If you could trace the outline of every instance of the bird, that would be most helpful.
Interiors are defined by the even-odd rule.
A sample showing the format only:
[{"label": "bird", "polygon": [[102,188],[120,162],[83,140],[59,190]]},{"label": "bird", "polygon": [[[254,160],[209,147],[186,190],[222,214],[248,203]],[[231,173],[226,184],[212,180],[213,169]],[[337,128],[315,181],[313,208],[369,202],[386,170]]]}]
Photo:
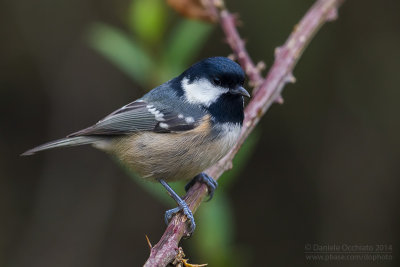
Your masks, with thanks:
[{"label": "bird", "polygon": [[169,186],[168,182],[183,180],[191,180],[185,187],[186,192],[197,182],[205,183],[208,189],[209,199],[211,199],[217,186],[217,182],[203,171],[216,163],[231,150],[236,143],[240,135],[244,118],[244,97],[251,97],[244,87],[245,74],[240,65],[226,57],[209,57],[194,64],[178,76],[153,89],[140,98],[118,109],[88,128],[75,132],[64,138],[46,143],[24,152],[22,156],[32,155],[40,151],[56,148],[84,145],[90,145],[115,156],[142,178],[146,180],[161,183],[168,193],[177,202],[177,207],[166,211],[164,217],[167,224],[176,213],[181,212],[187,216],[189,227],[188,236],[194,232],[196,225],[192,212],[185,201]]}]

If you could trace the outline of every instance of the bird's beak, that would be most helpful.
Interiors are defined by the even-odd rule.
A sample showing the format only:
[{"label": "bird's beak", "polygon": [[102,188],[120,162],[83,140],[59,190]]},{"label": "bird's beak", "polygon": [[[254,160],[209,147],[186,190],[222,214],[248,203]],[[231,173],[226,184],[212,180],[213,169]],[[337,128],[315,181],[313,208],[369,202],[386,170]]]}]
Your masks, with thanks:
[{"label": "bird's beak", "polygon": [[237,86],[236,88],[230,90],[230,93],[233,94],[237,94],[248,97],[249,98],[250,98],[250,94],[241,86]]}]

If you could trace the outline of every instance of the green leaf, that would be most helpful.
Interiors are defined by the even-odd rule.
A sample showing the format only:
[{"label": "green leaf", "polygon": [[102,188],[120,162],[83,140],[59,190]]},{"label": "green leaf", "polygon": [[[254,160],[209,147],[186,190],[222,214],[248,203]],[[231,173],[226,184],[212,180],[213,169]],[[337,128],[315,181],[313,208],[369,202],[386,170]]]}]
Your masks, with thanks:
[{"label": "green leaf", "polygon": [[166,22],[165,24],[166,16],[166,8],[163,1],[159,0],[136,0],[131,3],[130,7],[130,11],[129,22],[131,28],[138,36],[142,40],[148,43],[153,44],[159,41],[163,35],[165,30]]},{"label": "green leaf", "polygon": [[138,45],[133,39],[128,37],[125,33],[118,29],[102,23],[94,23],[89,27],[87,36],[89,44],[97,51],[114,64],[134,80],[144,87],[151,78],[154,65],[153,61],[143,48]]},{"label": "green leaf", "polygon": [[207,38],[213,28],[212,25],[197,21],[189,20],[183,20],[173,29],[168,42],[164,54],[163,66],[166,71],[165,76],[170,77],[180,74],[197,55],[207,40]]},{"label": "green leaf", "polygon": [[236,257],[233,251],[234,221],[231,203],[224,191],[219,191],[210,203],[203,203],[198,212],[197,221],[198,226],[195,234],[193,237],[196,248],[200,254],[200,258],[206,259],[210,266],[235,266],[234,262]]}]

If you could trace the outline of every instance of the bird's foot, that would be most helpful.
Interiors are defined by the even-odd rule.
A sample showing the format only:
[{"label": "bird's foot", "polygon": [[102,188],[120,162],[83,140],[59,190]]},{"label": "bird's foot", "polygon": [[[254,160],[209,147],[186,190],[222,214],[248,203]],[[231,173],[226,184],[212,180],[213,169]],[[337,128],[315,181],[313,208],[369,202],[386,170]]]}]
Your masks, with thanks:
[{"label": "bird's foot", "polygon": [[184,215],[188,218],[189,230],[189,231],[188,235],[191,236],[194,231],[196,227],[194,217],[190,209],[187,205],[185,201],[181,200],[182,201],[178,203],[178,207],[168,210],[165,213],[165,221],[167,225],[174,215],[182,211]]},{"label": "bird's foot", "polygon": [[194,177],[185,187],[186,192],[197,182],[203,183],[207,185],[208,189],[208,193],[209,197],[207,201],[210,201],[212,198],[214,194],[214,192],[218,186],[218,184],[213,178],[206,174],[207,173],[202,172]]},{"label": "bird's foot", "polygon": [[185,201],[178,195],[173,190],[163,179],[158,180],[165,188],[171,197],[175,200],[178,205],[179,206],[175,208],[170,210],[167,210],[165,214],[165,221],[167,225],[174,215],[181,211],[182,211],[184,215],[186,215],[189,226],[188,236],[190,237],[194,231],[196,226],[193,214]]}]

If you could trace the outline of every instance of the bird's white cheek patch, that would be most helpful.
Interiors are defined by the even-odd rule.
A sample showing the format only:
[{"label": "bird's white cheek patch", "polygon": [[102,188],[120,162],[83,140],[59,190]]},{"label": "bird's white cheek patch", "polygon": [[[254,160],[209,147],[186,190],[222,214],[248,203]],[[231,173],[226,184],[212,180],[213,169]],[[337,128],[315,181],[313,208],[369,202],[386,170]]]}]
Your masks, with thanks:
[{"label": "bird's white cheek patch", "polygon": [[228,89],[222,87],[216,86],[206,79],[202,79],[196,80],[189,84],[189,78],[184,78],[181,83],[182,88],[184,90],[187,101],[193,104],[202,104],[208,107],[209,106],[216,101],[218,97],[224,93],[228,92]]}]

